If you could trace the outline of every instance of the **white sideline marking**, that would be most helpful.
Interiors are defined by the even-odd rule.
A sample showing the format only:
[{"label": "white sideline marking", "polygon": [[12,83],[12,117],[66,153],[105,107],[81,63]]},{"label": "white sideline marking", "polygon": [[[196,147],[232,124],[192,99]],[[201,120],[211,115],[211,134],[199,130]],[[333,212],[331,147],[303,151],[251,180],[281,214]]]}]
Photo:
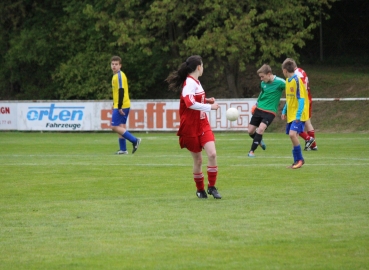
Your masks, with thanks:
[{"label": "white sideline marking", "polygon": [[[218,164],[219,167],[259,167],[264,166],[262,167],[268,166],[273,167],[284,166],[284,164],[279,163],[275,164],[225,164],[227,165]],[[348,163],[344,164],[340,163],[324,163],[326,164],[318,163],[306,163],[302,166],[331,166],[329,167],[336,166],[368,166],[368,164],[366,163],[359,164],[355,163]],[[135,166],[140,167],[158,167],[163,166],[168,167],[166,166],[188,167],[192,164],[173,164],[175,163],[166,164],[160,163],[156,164],[150,163],[152,164],[129,164],[130,168]],[[11,166],[45,166],[45,163],[16,163],[10,164],[0,165],[0,167]],[[68,163],[54,163],[54,165],[63,165],[71,167],[72,166],[91,166],[91,163],[80,163],[76,164]],[[95,166],[122,166],[121,162],[114,164],[92,164]],[[207,165],[202,165],[205,166]]]},{"label": "white sideline marking", "polygon": [[[12,157],[19,158],[17,157],[24,158],[32,158],[36,157],[40,158],[61,157],[69,158],[78,157],[82,157],[91,158],[88,160],[95,160],[95,158],[107,157],[116,158],[133,158],[135,155],[130,154],[126,155],[104,154],[105,155],[100,154],[90,155],[91,154],[81,155],[71,155],[66,155],[0,155],[0,157],[3,157],[7,158]],[[218,155],[217,159],[221,161],[224,159],[231,159],[229,158],[235,159],[235,158],[249,161],[253,160],[264,159],[262,160],[271,159],[291,159],[293,156],[274,156],[270,155],[266,156],[258,156],[255,158],[249,158],[246,154],[240,156],[222,155]],[[348,158],[332,158],[322,157],[316,156],[312,157],[305,153],[305,160],[312,161],[325,160],[331,160],[336,161],[340,160],[355,161],[368,161],[369,163],[369,158],[354,158],[356,157]],[[186,153],[182,155],[153,155],[157,158],[182,158],[186,159],[191,160],[190,155]],[[139,155],[141,163],[145,159],[152,159],[153,156],[149,155]],[[203,153],[204,163],[205,164],[207,158],[205,153]],[[22,164],[21,162],[16,164]],[[69,162],[65,164],[70,164]]]}]

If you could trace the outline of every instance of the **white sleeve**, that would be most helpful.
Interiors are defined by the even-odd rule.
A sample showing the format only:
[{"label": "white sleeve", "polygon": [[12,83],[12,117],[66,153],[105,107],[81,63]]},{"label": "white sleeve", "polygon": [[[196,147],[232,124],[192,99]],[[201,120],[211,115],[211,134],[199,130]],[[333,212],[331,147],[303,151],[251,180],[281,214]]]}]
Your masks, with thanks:
[{"label": "white sleeve", "polygon": [[194,104],[189,107],[190,108],[194,110],[198,110],[208,112],[212,111],[211,110],[211,104],[204,104],[197,102],[194,103]]}]

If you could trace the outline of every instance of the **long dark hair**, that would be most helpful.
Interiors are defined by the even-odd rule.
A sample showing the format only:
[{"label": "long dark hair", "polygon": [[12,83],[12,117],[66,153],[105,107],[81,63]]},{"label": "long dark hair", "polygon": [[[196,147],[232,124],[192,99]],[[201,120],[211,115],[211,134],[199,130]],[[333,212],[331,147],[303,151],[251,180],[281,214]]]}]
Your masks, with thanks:
[{"label": "long dark hair", "polygon": [[173,71],[166,79],[165,81],[169,84],[169,90],[175,91],[179,90],[181,86],[182,86],[188,75],[196,70],[197,66],[202,64],[202,60],[201,56],[197,55],[194,55],[187,58],[187,60],[180,65],[177,71]]}]

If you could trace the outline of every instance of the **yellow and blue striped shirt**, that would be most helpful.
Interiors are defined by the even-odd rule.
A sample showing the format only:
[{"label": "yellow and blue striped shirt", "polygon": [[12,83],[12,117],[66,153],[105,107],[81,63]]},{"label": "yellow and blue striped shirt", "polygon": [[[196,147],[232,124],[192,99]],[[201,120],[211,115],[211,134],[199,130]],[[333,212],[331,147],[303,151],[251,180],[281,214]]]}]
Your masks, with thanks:
[{"label": "yellow and blue striped shirt", "polygon": [[[112,79],[112,83],[113,103],[113,108],[115,109],[130,108],[130,102],[128,86],[128,81],[126,76],[122,71],[118,71],[117,73],[113,75]],[[119,90],[122,89],[121,91]]]},{"label": "yellow and blue striped shirt", "polygon": [[302,98],[304,99],[304,107],[301,113],[300,121],[307,121],[309,118],[309,101],[306,89],[304,84],[300,78],[295,75],[290,78],[286,79],[286,94],[287,116],[287,124],[297,119],[297,116],[299,108],[299,99]]}]

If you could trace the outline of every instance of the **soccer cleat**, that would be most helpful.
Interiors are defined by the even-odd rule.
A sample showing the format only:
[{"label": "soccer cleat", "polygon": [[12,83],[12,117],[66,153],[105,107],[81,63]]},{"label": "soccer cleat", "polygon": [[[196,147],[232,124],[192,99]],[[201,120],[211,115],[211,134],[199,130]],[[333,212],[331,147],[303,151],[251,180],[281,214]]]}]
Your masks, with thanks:
[{"label": "soccer cleat", "polygon": [[121,155],[128,154],[128,151],[119,150],[116,152],[117,155]]},{"label": "soccer cleat", "polygon": [[197,191],[196,194],[198,198],[203,199],[207,199],[208,197],[205,191],[206,190],[201,190],[203,191]]},{"label": "soccer cleat", "polygon": [[211,187],[208,187],[208,191],[207,189],[208,194],[213,196],[215,200],[216,199],[220,199],[222,198],[220,194],[218,192],[215,186]]},{"label": "soccer cleat", "polygon": [[[303,164],[304,166],[305,161],[304,163],[304,160],[299,160],[301,161],[298,161],[289,166],[288,166],[285,168],[292,169],[296,169],[302,167]],[[302,164],[300,164],[298,163],[302,162]],[[295,167],[298,166],[300,167]]]},{"label": "soccer cleat", "polygon": [[255,155],[253,151],[249,151],[248,156],[249,157],[253,157],[251,158],[255,157]]},{"label": "soccer cleat", "polygon": [[312,148],[309,148],[313,151],[317,151],[318,149],[318,147],[316,146]]},{"label": "soccer cleat", "polygon": [[304,160],[301,160],[297,161],[293,166],[292,164],[292,169],[296,169],[301,168],[304,164],[305,163]]},{"label": "soccer cleat", "polygon": [[305,141],[305,146],[304,150],[307,151],[308,151],[308,150],[310,147],[315,141],[316,140],[312,137],[310,137],[310,139]]},{"label": "soccer cleat", "polygon": [[263,150],[266,150],[266,145],[263,140],[261,140],[260,145]]},{"label": "soccer cleat", "polygon": [[137,138],[137,141],[134,145],[133,143],[133,147],[132,154],[134,154],[137,150],[141,142],[141,138]]}]

